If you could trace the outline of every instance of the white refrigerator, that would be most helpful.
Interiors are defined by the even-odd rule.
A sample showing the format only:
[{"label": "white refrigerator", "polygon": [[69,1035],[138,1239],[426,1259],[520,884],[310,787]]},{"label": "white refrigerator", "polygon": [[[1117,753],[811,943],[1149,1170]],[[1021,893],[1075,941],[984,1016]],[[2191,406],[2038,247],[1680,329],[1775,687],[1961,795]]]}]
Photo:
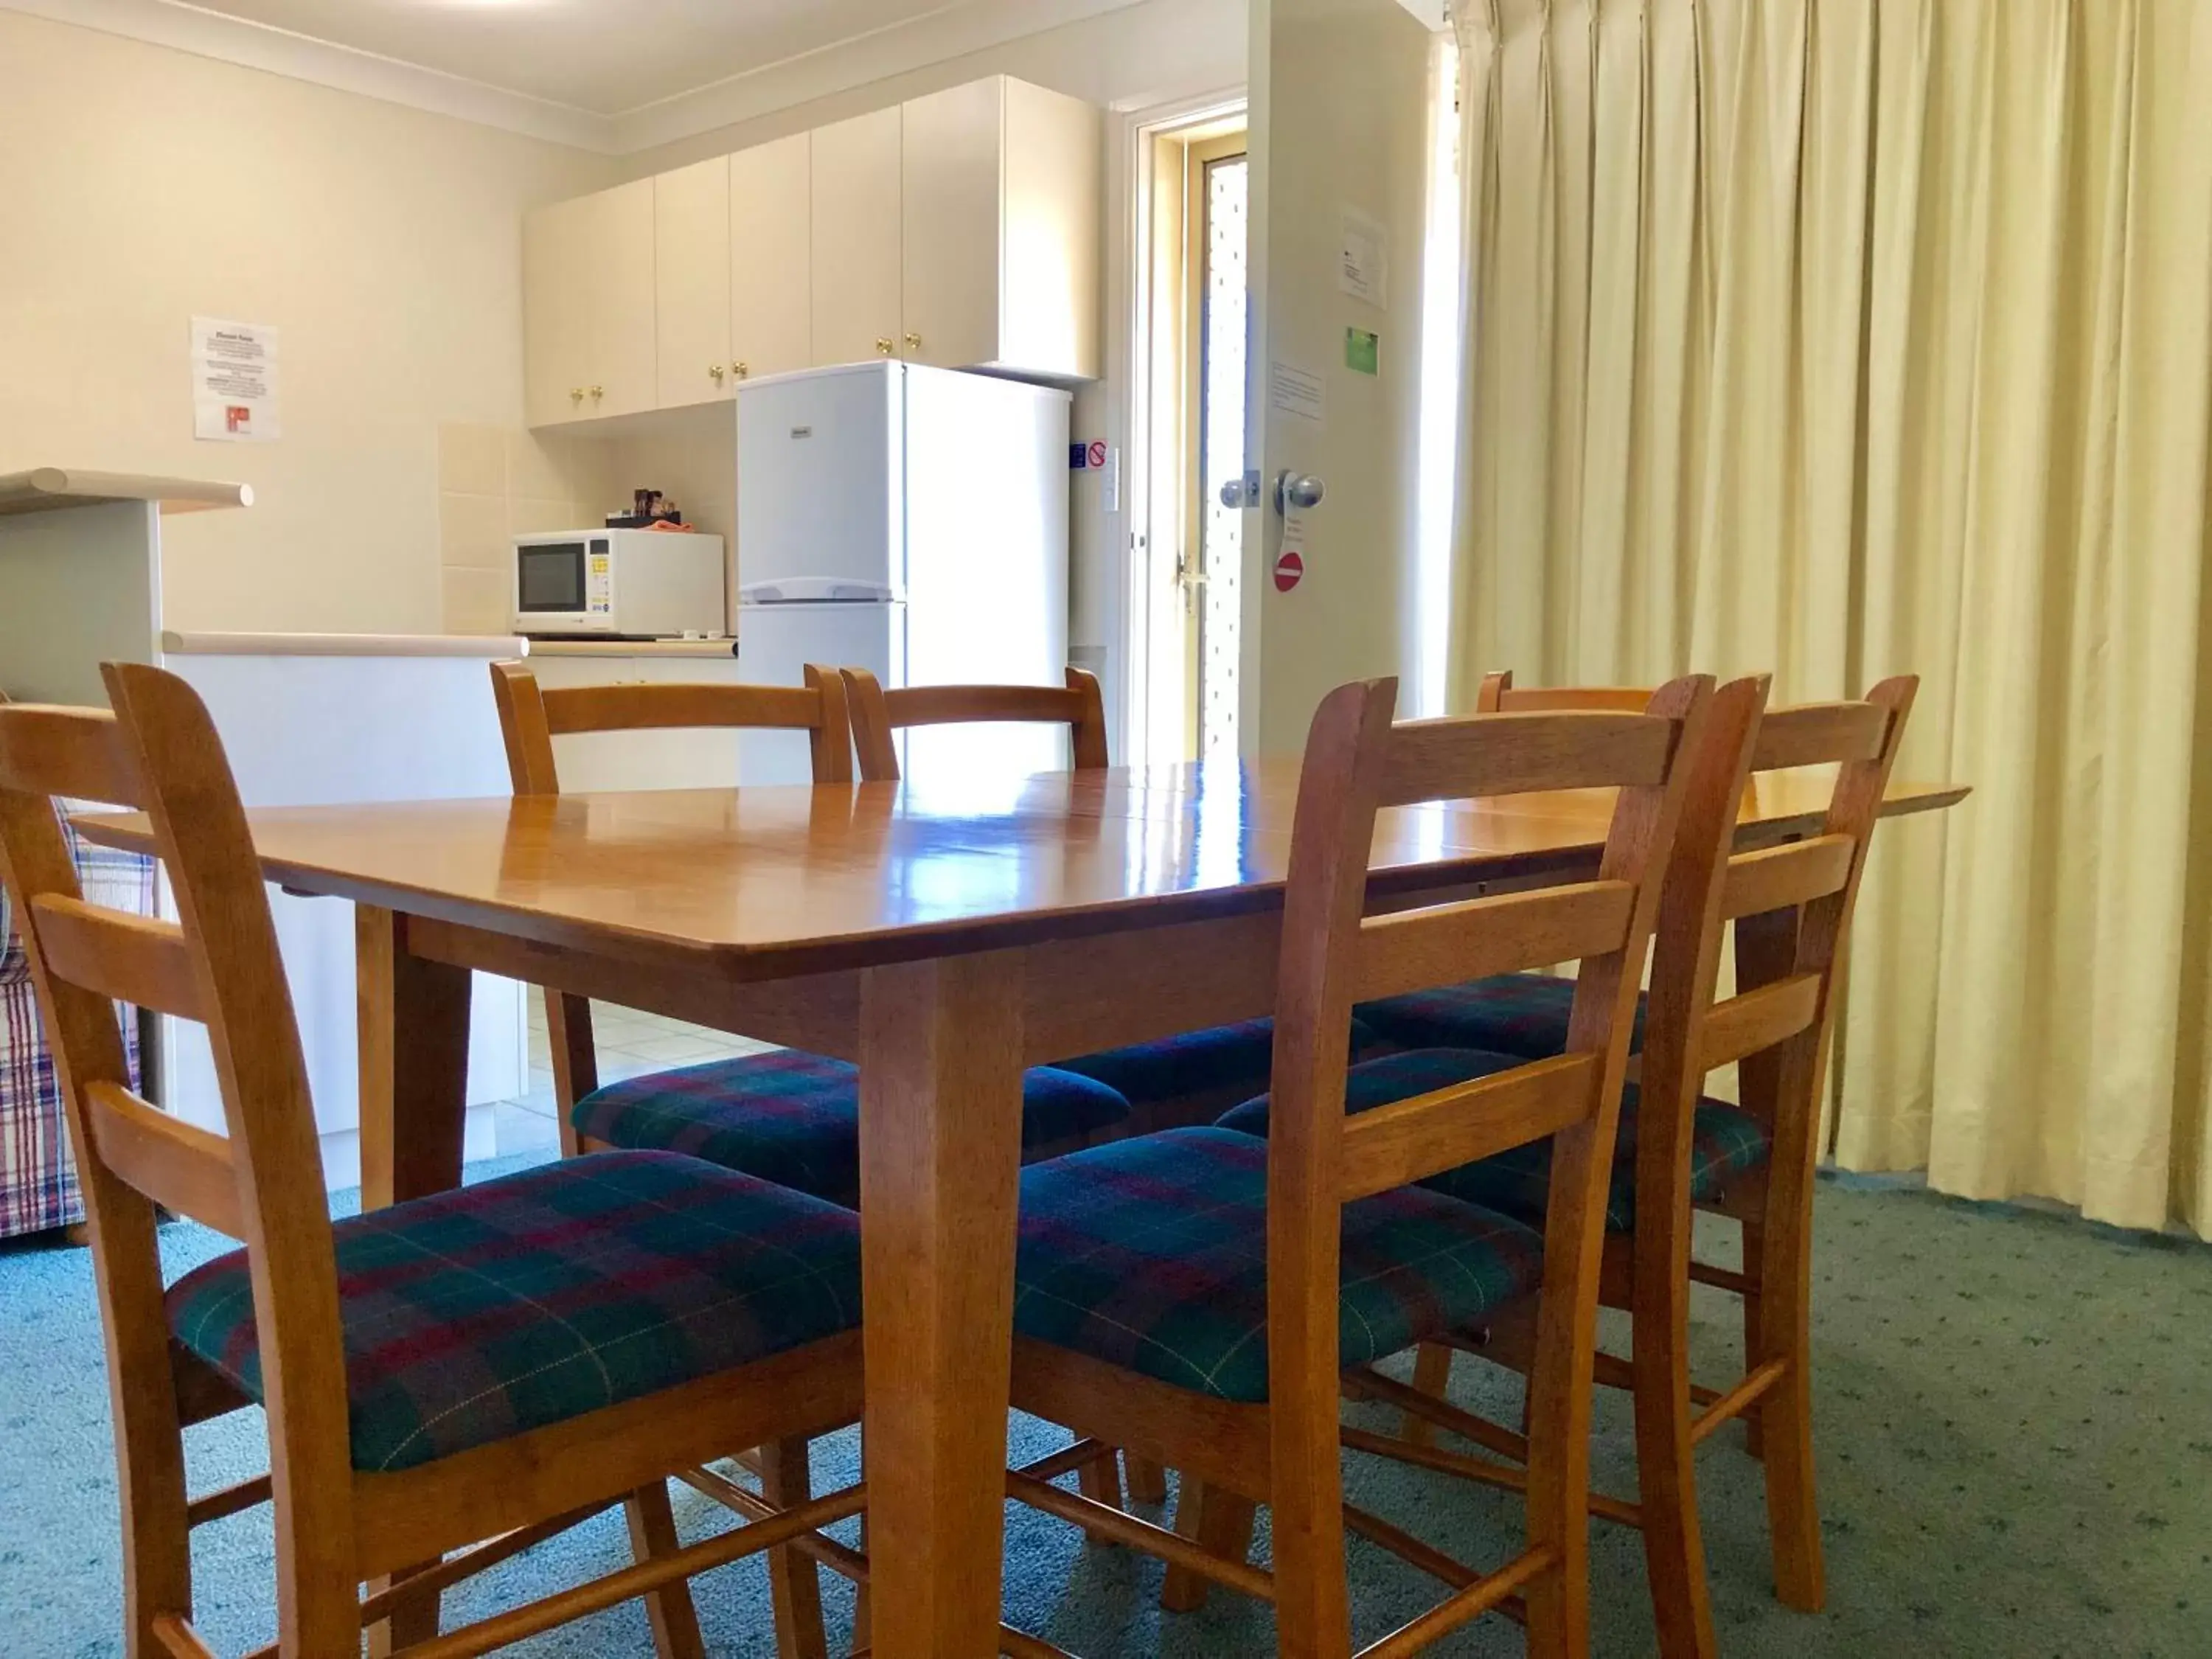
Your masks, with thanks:
[{"label": "white refrigerator", "polygon": [[[806,663],[869,668],[888,687],[956,683],[1061,684],[1067,656],[1070,396],[1065,390],[884,361],[746,381],[738,391],[738,659],[740,678],[753,684],[799,684]],[[1012,775],[1066,766],[1065,732],[1042,726],[915,731],[902,743],[906,775]],[[739,775],[744,782],[805,781],[804,746],[741,738]]]}]

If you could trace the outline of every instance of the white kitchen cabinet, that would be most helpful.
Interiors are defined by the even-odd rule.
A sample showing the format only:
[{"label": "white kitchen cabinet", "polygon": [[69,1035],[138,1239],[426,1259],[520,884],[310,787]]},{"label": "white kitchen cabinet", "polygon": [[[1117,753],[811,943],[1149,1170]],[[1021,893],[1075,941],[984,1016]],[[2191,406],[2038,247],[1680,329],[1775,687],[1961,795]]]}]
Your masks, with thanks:
[{"label": "white kitchen cabinet", "polygon": [[535,211],[525,222],[526,402],[534,426],[655,408],[658,398],[654,261],[654,179],[647,179]]},{"label": "white kitchen cabinet", "polygon": [[657,404],[664,409],[713,401],[732,396],[731,157],[717,157],[653,179]]},{"label": "white kitchen cabinet", "polygon": [[1001,76],[910,101],[902,107],[902,356],[942,368],[981,368],[1052,379],[1082,380],[1097,376],[1102,139],[1100,112],[1079,100]]},{"label": "white kitchen cabinet", "polygon": [[815,365],[833,365],[897,353],[903,331],[902,312],[902,111],[894,107],[815,130],[811,134],[811,357]]},{"label": "white kitchen cabinet", "polygon": [[746,378],[894,356],[924,363],[1067,382],[1100,374],[1101,113],[1078,100],[1000,76],[543,210],[528,216],[523,234],[528,422],[544,426],[722,401]]},{"label": "white kitchen cabinet", "polygon": [[727,239],[728,352],[732,380],[812,367],[812,134],[800,133],[728,156]]}]

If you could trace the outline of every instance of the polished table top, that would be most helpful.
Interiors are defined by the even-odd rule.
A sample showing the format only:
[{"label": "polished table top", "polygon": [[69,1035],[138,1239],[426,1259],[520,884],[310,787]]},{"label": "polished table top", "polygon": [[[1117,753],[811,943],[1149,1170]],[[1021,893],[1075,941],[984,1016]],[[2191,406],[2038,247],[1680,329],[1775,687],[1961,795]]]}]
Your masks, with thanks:
[{"label": "polished table top", "polygon": [[[915,783],[773,787],[264,810],[249,815],[264,869],[283,885],[555,944],[590,942],[665,962],[683,959],[727,979],[762,979],[1277,908],[1287,866],[1299,763],[1295,758]],[[1379,820],[1373,861],[1377,888],[1506,878],[1587,861],[1602,843],[1613,792],[1589,789],[1392,809]],[[1761,775],[1745,799],[1743,842],[1756,844],[1816,830],[1832,787],[1827,768]],[[1893,784],[1885,816],[1941,809],[1964,798],[1963,787]],[[77,820],[95,840],[148,849],[145,822],[133,815]]]}]

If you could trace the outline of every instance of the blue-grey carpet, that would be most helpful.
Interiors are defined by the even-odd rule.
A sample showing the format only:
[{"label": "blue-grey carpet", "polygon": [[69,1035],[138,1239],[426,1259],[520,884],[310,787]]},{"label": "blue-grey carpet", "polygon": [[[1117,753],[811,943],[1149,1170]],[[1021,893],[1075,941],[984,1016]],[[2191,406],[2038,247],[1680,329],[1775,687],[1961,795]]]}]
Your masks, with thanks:
[{"label": "blue-grey carpet", "polygon": [[[1702,1458],[1703,1507],[1723,1655],[1790,1659],[1898,1656],[2140,1656],[2176,1659],[2212,1655],[2212,1250],[1906,1191],[1826,1182],[1819,1198],[1819,1442],[1831,1594],[1825,1613],[1799,1616],[1772,1601],[1757,1470],[1727,1430]],[[96,1659],[119,1653],[118,1530],[103,1354],[87,1252],[39,1243],[0,1249],[0,1651],[9,1659]],[[1158,1613],[1158,1566],[1121,1550],[1083,1547],[1069,1528],[1010,1505],[1006,1596],[1010,1620],[1091,1658],[1271,1653],[1271,1615],[1224,1592],[1192,1617]],[[1494,1562],[1513,1548],[1518,1518],[1510,1498],[1353,1457],[1347,1478],[1354,1498],[1468,1560]],[[194,1541],[199,1628],[233,1655],[266,1643],[274,1630],[267,1510],[201,1528]],[[626,1540],[617,1511],[518,1559],[448,1598],[449,1620],[474,1617],[625,1562]],[[1600,1655],[1643,1656],[1654,1650],[1638,1540],[1603,1524],[1595,1532],[1595,1645]],[[772,1656],[762,1569],[747,1562],[700,1578],[694,1589],[713,1654]],[[1434,1587],[1393,1559],[1356,1541],[1351,1554],[1360,1634],[1370,1639],[1427,1605]],[[605,1659],[651,1652],[641,1613],[625,1607],[514,1650],[545,1659]],[[195,1491],[243,1479],[264,1467],[258,1419],[244,1414],[190,1432]],[[1597,1476],[1610,1490],[1632,1491],[1633,1460],[1624,1401],[1601,1401]],[[1703,1370],[1724,1380],[1736,1355],[1735,1304],[1717,1297],[1697,1305]],[[1431,1650],[1441,1656],[1519,1653],[1519,1632],[1492,1619]],[[1455,1392],[1494,1413],[1513,1409],[1513,1386],[1462,1360]],[[164,1254],[178,1273],[221,1248],[204,1231],[182,1224],[164,1231]],[[817,1448],[817,1483],[850,1480],[857,1447],[849,1436]],[[678,1522],[689,1536],[726,1524],[720,1513],[678,1487]],[[1063,1437],[1043,1425],[1016,1421],[1016,1455],[1042,1455]],[[824,1577],[835,1638],[850,1619],[843,1581]]]}]

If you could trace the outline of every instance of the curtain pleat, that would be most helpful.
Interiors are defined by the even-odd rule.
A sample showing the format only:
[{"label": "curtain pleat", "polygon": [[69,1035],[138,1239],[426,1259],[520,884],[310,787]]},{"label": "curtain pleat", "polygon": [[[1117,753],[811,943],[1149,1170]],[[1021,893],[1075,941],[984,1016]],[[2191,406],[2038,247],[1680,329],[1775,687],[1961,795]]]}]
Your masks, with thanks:
[{"label": "curtain pleat", "polygon": [[1646,683],[1686,668],[1776,671],[1780,701],[1847,695],[1897,671],[1923,677],[1901,771],[1973,784],[1973,799],[1945,818],[1886,827],[1867,879],[1834,1073],[1836,1155],[1855,1169],[1927,1168],[1938,1187],[1980,1197],[2048,1194],[2122,1225],[2212,1224],[2212,589],[2204,582],[2212,455],[2212,7],[2172,0],[1471,0],[1460,9],[1468,313],[1453,683],[1463,706],[1482,672],[1510,665],[1525,683]]}]

